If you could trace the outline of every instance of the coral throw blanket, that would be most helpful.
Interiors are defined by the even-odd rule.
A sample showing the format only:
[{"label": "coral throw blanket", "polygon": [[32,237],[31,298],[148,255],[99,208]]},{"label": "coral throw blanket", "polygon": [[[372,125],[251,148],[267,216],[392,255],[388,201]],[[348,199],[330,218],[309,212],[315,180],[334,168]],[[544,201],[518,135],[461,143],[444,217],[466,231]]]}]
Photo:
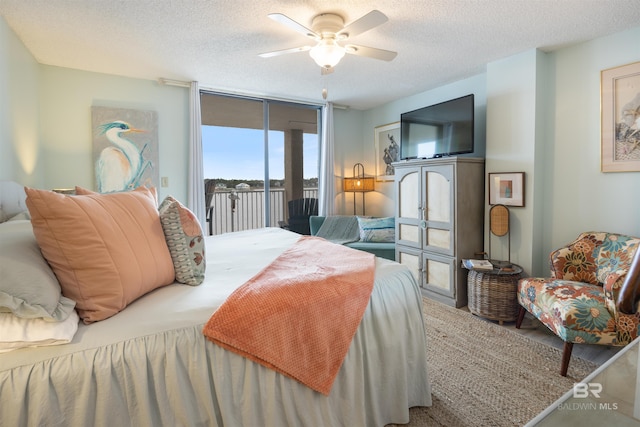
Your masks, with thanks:
[{"label": "coral throw blanket", "polygon": [[375,257],[371,254],[328,242],[321,238],[306,236],[301,238],[263,270],[231,294],[212,316],[203,329],[204,335],[216,344],[290,377],[321,393],[328,395],[367,306],[373,289],[375,269]]}]

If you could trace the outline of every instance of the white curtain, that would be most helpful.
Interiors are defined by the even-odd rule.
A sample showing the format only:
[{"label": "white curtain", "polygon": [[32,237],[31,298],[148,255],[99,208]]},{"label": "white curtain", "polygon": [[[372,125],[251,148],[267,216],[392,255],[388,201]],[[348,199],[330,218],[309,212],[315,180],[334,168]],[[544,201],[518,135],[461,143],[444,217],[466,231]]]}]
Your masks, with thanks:
[{"label": "white curtain", "polygon": [[329,102],[322,109],[322,129],[321,152],[320,163],[319,198],[319,215],[326,216],[334,214],[335,185],[334,160],[334,134],[333,111],[333,104]]},{"label": "white curtain", "polygon": [[206,226],[205,199],[203,161],[201,121],[200,91],[198,82],[191,82],[190,87],[190,125],[189,148],[188,189],[188,207],[196,216],[204,230]]}]

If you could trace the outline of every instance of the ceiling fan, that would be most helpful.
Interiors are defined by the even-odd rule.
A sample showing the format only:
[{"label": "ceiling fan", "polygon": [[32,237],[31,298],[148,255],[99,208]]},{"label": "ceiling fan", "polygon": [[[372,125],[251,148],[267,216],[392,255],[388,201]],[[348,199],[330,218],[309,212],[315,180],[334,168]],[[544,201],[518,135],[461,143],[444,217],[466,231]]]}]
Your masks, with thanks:
[{"label": "ceiling fan", "polygon": [[285,54],[308,51],[310,55],[322,69],[323,74],[331,72],[346,53],[387,61],[392,61],[398,53],[392,51],[351,44],[343,44],[347,40],[384,23],[388,21],[388,17],[378,10],[373,10],[350,24],[345,26],[343,17],[334,13],[323,13],[314,17],[310,29],[281,13],[275,13],[267,15],[272,19],[304,35],[317,41],[316,46],[308,45],[265,53],[258,55],[266,58]]}]

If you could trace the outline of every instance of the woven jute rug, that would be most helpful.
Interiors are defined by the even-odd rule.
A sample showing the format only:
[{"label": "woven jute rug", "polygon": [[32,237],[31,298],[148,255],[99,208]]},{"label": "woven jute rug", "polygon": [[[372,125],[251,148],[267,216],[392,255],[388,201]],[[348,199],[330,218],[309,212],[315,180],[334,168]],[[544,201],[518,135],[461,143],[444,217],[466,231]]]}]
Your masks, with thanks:
[{"label": "woven jute rug", "polygon": [[408,426],[450,426],[522,426],[564,394],[596,368],[596,364],[572,356],[567,377],[558,374],[562,351],[521,335],[505,327],[480,319],[465,310],[456,309],[423,297],[427,341],[428,369],[432,387],[433,406],[428,408],[412,408],[410,412],[411,420]]}]

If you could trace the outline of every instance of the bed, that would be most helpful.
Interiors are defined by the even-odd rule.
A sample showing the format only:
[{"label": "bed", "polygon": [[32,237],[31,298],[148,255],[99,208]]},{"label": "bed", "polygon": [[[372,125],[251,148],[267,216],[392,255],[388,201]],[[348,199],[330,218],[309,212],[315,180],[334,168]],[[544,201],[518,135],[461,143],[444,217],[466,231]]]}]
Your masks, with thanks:
[{"label": "bed", "polygon": [[[214,312],[233,291],[263,269],[300,238],[297,234],[278,228],[266,228],[206,237],[206,273],[203,284],[192,286],[176,283],[160,287],[138,298],[121,311],[107,319],[88,324],[79,321],[74,337],[66,344],[26,348],[0,353],[0,425],[31,426],[225,426],[282,425],[383,426],[389,423],[408,423],[410,406],[431,406],[431,392],[426,363],[426,345],[420,292],[410,272],[396,262],[375,258],[375,281],[370,301],[329,394],[325,396],[292,379],[216,345],[203,337],[203,327]],[[0,224],[0,237],[10,229],[30,227],[30,221],[16,216],[24,209],[24,194],[7,188],[16,186],[4,183],[0,188],[2,214],[16,219]]]}]

